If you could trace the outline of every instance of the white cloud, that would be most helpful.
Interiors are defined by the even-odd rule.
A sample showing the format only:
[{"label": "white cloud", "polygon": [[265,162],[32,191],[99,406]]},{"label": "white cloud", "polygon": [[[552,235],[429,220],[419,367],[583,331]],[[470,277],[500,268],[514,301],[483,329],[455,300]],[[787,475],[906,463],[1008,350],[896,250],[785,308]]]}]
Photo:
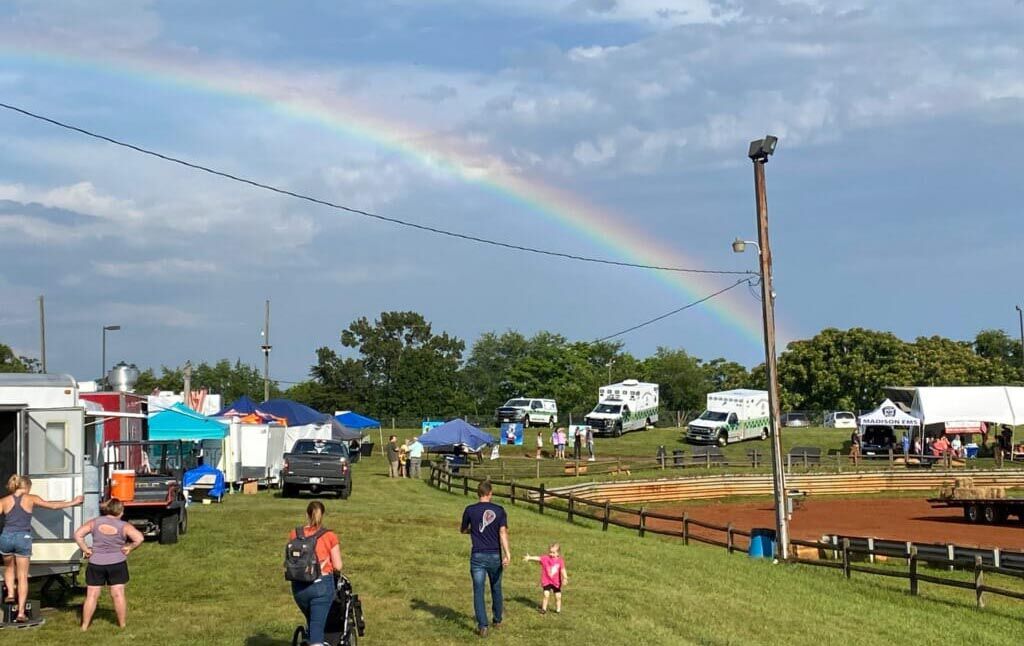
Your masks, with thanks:
[{"label": "white cloud", "polygon": [[201,260],[181,258],[158,258],[149,260],[133,262],[97,261],[92,263],[94,271],[99,275],[124,279],[137,278],[175,282],[190,276],[212,274],[221,270],[217,263]]},{"label": "white cloud", "polygon": [[153,6],[152,0],[51,0],[39,2],[31,0],[18,0],[10,23],[14,31],[23,33],[27,32],[61,41],[74,42],[77,47],[93,50],[118,49],[135,49],[153,41],[162,33],[162,22]]}]

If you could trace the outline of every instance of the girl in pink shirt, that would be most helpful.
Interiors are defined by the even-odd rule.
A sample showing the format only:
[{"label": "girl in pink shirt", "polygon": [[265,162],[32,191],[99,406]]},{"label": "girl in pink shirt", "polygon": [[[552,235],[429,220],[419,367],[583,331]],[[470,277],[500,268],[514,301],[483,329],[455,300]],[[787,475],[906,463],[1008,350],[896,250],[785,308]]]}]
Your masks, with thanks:
[{"label": "girl in pink shirt", "polygon": [[561,613],[562,595],[562,587],[568,584],[568,576],[564,560],[560,554],[560,546],[558,542],[550,544],[547,556],[532,556],[528,554],[523,557],[525,562],[531,561],[541,563],[541,586],[543,590],[543,595],[540,612],[542,614],[546,614],[550,596],[554,592],[556,603],[555,613]]}]

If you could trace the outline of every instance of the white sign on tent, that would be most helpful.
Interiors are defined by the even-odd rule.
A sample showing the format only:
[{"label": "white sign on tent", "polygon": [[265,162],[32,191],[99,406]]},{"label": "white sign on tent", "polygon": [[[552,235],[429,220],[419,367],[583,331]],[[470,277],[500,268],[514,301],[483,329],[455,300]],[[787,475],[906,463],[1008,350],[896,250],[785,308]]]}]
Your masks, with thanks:
[{"label": "white sign on tent", "polygon": [[858,418],[858,425],[863,428],[869,426],[910,427],[918,427],[921,423],[918,418],[903,412],[890,399],[886,399],[877,409]]}]

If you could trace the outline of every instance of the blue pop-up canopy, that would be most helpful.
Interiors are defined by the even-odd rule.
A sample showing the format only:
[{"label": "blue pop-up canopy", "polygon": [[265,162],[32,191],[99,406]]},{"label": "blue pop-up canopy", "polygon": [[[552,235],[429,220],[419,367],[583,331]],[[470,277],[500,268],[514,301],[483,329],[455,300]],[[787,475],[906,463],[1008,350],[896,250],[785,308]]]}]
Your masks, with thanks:
[{"label": "blue pop-up canopy", "polygon": [[374,428],[379,428],[381,425],[379,421],[359,414],[351,411],[348,411],[335,416],[335,418],[342,426],[353,429]]},{"label": "blue pop-up canopy", "polygon": [[307,406],[288,399],[270,399],[256,406],[256,411],[287,420],[287,426],[302,426],[310,424],[321,424],[330,423],[332,419],[330,415],[319,412]]},{"label": "blue pop-up canopy", "polygon": [[257,403],[247,396],[243,395],[227,406],[216,413],[213,417],[220,417],[235,416],[242,417],[257,412]]},{"label": "blue pop-up canopy", "polygon": [[176,403],[170,407],[158,413],[149,419],[149,439],[154,441],[169,440],[186,440],[197,441],[211,439],[223,439],[228,433],[228,426],[220,422],[204,416],[180,403]]},{"label": "blue pop-up canopy", "polygon": [[438,450],[458,446],[462,446],[472,452],[477,452],[486,446],[496,443],[495,437],[469,424],[461,419],[456,419],[432,429],[420,436],[420,442],[425,448]]}]

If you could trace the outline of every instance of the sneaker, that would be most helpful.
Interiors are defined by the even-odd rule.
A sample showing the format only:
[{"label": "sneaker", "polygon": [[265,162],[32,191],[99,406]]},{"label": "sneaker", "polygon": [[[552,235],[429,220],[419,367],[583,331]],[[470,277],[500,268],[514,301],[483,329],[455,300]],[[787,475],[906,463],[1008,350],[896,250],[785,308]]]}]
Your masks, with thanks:
[{"label": "sneaker", "polygon": [[502,628],[503,624],[503,622],[495,622],[489,627],[494,630],[498,630]]},{"label": "sneaker", "polygon": [[479,637],[483,638],[487,637],[488,633],[488,628],[486,627],[479,627],[476,631]]},{"label": "sneaker", "polygon": [[539,613],[543,615],[547,613],[547,610],[543,608],[539,608]]}]

